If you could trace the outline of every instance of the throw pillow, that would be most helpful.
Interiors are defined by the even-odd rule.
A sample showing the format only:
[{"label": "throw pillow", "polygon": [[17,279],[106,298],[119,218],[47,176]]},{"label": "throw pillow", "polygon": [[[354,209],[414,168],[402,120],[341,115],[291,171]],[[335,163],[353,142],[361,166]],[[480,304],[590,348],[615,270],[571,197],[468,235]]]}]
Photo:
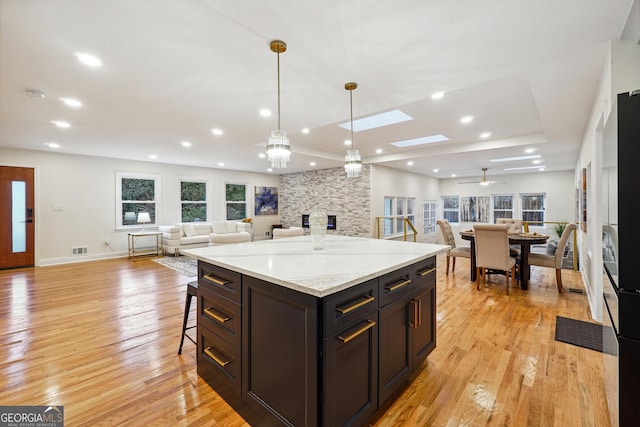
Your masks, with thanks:
[{"label": "throw pillow", "polygon": [[551,256],[555,255],[555,253],[557,249],[558,242],[555,240],[551,240],[547,243],[546,250],[546,254]]},{"label": "throw pillow", "polygon": [[227,233],[234,233],[237,231],[236,226],[236,222],[234,221],[226,221],[226,227]]},{"label": "throw pillow", "polygon": [[196,235],[196,232],[193,226],[193,224],[185,223],[183,223],[182,226],[183,229],[185,234],[187,237],[191,237]]},{"label": "throw pillow", "polygon": [[213,233],[218,234],[226,234],[227,232],[225,221],[214,221],[212,225],[213,231]]}]

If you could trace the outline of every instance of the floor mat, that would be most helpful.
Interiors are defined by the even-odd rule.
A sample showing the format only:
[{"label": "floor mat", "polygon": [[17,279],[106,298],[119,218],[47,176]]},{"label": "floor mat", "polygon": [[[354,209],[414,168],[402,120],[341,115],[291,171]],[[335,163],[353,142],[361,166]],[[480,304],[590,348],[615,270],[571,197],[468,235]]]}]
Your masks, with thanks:
[{"label": "floor mat", "polygon": [[616,355],[617,342],[612,328],[604,325],[558,316],[556,318],[556,325],[555,340],[582,347],[606,353]]},{"label": "floor mat", "polygon": [[197,276],[197,260],[186,256],[179,256],[175,257],[166,257],[156,258],[152,260],[157,263],[158,263],[174,270],[186,276],[191,277]]}]

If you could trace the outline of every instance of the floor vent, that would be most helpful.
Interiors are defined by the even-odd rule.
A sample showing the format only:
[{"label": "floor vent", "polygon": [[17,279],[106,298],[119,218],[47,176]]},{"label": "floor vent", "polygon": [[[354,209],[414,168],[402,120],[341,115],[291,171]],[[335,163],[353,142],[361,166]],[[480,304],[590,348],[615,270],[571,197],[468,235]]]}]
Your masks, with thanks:
[{"label": "floor vent", "polygon": [[72,249],[72,253],[74,256],[79,255],[87,255],[88,253],[88,247],[73,247]]},{"label": "floor vent", "polygon": [[567,288],[568,292],[580,294],[584,294],[584,291],[582,289],[574,288]]}]

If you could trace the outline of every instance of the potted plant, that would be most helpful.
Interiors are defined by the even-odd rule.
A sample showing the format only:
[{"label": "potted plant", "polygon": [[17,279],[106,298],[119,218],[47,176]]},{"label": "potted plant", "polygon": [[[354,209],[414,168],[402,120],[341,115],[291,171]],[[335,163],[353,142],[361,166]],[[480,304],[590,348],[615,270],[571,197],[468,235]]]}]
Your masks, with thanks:
[{"label": "potted plant", "polygon": [[554,225],[554,229],[559,238],[560,238],[566,227],[567,223],[567,221],[563,219],[564,220],[559,221],[559,223]]}]

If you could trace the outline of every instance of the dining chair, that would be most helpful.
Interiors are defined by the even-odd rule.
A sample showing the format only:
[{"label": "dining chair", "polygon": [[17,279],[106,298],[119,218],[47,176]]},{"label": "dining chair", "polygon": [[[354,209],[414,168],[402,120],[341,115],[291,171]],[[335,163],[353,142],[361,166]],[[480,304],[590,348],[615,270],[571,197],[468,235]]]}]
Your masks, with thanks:
[{"label": "dining chair", "polygon": [[508,232],[511,233],[522,233],[523,231],[523,220],[521,219],[505,218],[499,218],[495,220],[497,224],[508,224],[509,228]]},{"label": "dining chair", "polygon": [[448,220],[444,219],[442,220],[437,220],[437,224],[439,227],[443,240],[443,244],[447,245],[452,247],[446,253],[446,275],[448,275],[449,269],[450,258],[453,258],[452,265],[452,272],[455,272],[455,267],[456,257],[471,258],[470,247],[457,247],[454,235],[450,224]]},{"label": "dining chair", "polygon": [[475,248],[477,275],[477,289],[480,290],[480,277],[484,286],[485,282],[485,275],[487,270],[505,271],[506,291],[509,296],[510,277],[513,283],[516,276],[515,272],[516,258],[511,256],[510,252],[508,232],[509,226],[506,224],[478,224],[473,226],[475,237]]},{"label": "dining chair", "polygon": [[[496,219],[496,224],[509,224],[508,234],[523,233],[523,223],[524,223],[522,219],[504,218],[500,218]],[[518,257],[521,255],[521,250],[515,245],[511,245],[510,250],[511,256]]]},{"label": "dining chair", "polygon": [[532,265],[553,268],[556,270],[556,281],[558,292],[562,294],[562,280],[561,271],[564,251],[572,232],[576,230],[577,227],[575,223],[569,223],[565,228],[560,238],[560,239],[554,255],[549,255],[538,253],[533,253],[529,254],[528,263]]}]

